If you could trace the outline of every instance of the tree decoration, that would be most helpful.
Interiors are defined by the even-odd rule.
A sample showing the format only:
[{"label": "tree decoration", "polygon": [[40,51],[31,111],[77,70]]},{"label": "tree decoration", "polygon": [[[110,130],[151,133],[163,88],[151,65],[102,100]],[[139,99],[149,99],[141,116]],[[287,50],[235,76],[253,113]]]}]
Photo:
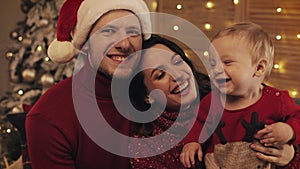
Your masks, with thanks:
[{"label": "tree decoration", "polygon": [[50,42],[55,38],[56,24],[59,12],[64,0],[22,0],[21,9],[26,16],[22,21],[16,23],[16,28],[11,31],[10,37],[14,42],[7,50],[5,57],[9,62],[9,77],[12,90],[7,92],[0,100],[0,168],[6,168],[6,165],[11,163],[19,158],[21,151],[19,134],[17,128],[10,123],[7,118],[7,114],[16,114],[25,112],[22,108],[23,104],[33,105],[44,92],[55,83],[71,76],[72,75],[75,59],[69,63],[60,65],[51,61],[47,55],[47,49]]}]

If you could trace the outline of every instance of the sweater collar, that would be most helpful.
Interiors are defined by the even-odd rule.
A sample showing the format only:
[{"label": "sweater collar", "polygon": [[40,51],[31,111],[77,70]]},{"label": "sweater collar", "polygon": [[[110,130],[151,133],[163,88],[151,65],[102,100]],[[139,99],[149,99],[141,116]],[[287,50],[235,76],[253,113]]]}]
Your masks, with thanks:
[{"label": "sweater collar", "polygon": [[87,60],[87,59],[84,60],[84,64],[83,66],[79,71],[73,78],[73,79],[77,79],[75,83],[80,83],[74,85],[82,89],[90,95],[96,95],[97,100],[100,99],[104,99],[104,100],[108,99],[112,99],[111,90],[111,79],[110,79],[101,72],[96,70],[91,66]]}]

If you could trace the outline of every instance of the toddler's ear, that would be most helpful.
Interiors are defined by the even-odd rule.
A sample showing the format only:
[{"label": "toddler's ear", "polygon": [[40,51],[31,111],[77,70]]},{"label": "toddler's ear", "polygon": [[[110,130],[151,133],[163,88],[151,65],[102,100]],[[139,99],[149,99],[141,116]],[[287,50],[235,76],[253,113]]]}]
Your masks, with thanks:
[{"label": "toddler's ear", "polygon": [[152,99],[148,94],[144,99],[145,103],[150,104],[154,103],[154,99]]},{"label": "toddler's ear", "polygon": [[267,67],[268,62],[264,59],[262,59],[257,63],[256,70],[254,76],[259,77],[261,77],[265,75]]}]

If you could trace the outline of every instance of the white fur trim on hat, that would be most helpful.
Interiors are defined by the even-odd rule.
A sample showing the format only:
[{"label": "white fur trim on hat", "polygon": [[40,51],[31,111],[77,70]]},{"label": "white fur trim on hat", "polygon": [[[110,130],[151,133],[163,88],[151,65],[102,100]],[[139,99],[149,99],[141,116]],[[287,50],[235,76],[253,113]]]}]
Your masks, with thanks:
[{"label": "white fur trim on hat", "polygon": [[73,44],[71,42],[67,41],[57,41],[57,39],[55,39],[50,45],[48,48],[48,55],[52,61],[56,62],[57,63],[64,63],[69,62],[77,53],[78,55],[79,50],[75,48]]},{"label": "white fur trim on hat", "polygon": [[87,39],[87,37],[94,23],[104,14],[112,10],[123,9],[131,11],[136,14],[139,19],[141,23],[142,30],[145,39],[149,39],[151,35],[151,23],[149,10],[146,4],[143,0],[84,0],[81,5],[78,11],[77,16],[77,22],[75,30],[73,32],[73,43],[76,48],[80,49],[83,45]]}]

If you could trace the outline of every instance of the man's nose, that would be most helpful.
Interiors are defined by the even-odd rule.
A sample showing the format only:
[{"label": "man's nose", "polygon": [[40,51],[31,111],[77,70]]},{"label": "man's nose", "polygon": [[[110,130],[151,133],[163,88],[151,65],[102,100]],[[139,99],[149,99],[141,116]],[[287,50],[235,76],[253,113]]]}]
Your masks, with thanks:
[{"label": "man's nose", "polygon": [[120,37],[121,40],[116,43],[115,48],[119,50],[120,51],[124,52],[128,52],[130,48],[131,44],[130,43],[129,37],[125,35],[124,37],[124,35]]}]

